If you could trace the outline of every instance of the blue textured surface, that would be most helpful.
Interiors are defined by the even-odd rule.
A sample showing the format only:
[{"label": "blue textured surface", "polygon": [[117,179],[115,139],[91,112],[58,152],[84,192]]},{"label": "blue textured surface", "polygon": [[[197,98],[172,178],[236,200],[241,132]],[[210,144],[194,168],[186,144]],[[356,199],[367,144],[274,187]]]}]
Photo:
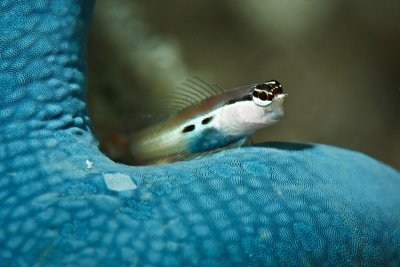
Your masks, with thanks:
[{"label": "blue textured surface", "polygon": [[[171,266],[202,265],[206,266],[297,265],[351,265],[400,266],[400,172],[362,154],[329,146],[275,143],[260,147],[243,148],[226,151],[198,160],[154,167],[132,167],[116,164],[101,154],[92,135],[85,105],[85,46],[87,30],[93,2],[76,0],[50,1],[11,1],[1,0],[0,5],[0,202],[0,261],[2,266]],[[92,168],[86,161],[94,162]]]}]

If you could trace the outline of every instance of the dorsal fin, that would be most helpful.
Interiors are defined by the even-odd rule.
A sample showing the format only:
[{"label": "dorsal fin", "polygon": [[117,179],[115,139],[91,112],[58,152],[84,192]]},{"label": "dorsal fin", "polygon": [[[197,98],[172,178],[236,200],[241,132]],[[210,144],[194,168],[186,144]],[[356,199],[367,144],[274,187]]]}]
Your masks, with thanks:
[{"label": "dorsal fin", "polygon": [[217,84],[212,85],[209,83],[196,76],[194,76],[193,79],[188,79],[188,81],[189,81],[197,86],[198,86],[209,93],[210,93],[210,96],[222,93],[224,92],[224,89]]},{"label": "dorsal fin", "polygon": [[175,113],[195,104],[199,103],[204,100],[212,96],[222,93],[224,90],[217,85],[212,85],[204,81],[195,75],[192,79],[186,79],[179,87],[178,85],[165,100],[165,109],[171,113]]}]

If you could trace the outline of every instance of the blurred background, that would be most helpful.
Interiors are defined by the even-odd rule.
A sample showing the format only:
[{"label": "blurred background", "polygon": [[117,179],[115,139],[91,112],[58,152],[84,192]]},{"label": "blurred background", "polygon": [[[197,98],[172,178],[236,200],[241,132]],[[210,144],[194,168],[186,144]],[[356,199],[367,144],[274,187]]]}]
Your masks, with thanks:
[{"label": "blurred background", "polygon": [[395,167],[400,170],[400,1],[390,0],[377,1],[349,0],[318,1],[314,0],[235,0],[167,1],[97,0],[89,41],[89,73],[88,87],[89,109],[102,150],[113,159],[123,163],[133,164],[126,150],[126,137],[166,116],[161,108],[164,98],[187,78],[198,76],[209,83],[216,83],[226,89],[273,79],[279,80],[289,95],[285,103],[286,116],[277,124],[259,131],[253,137],[256,142],[277,141],[294,141],[323,143],[361,151]]}]

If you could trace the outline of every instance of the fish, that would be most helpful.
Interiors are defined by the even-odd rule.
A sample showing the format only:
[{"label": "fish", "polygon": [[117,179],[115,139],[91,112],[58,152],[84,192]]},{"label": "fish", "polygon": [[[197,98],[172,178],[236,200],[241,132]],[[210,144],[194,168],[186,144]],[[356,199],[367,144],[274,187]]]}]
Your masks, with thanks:
[{"label": "fish", "polygon": [[181,160],[191,159],[220,151],[224,149],[242,146],[255,131],[261,128],[277,123],[284,114],[283,103],[286,96],[280,83],[275,80],[243,86],[226,91],[202,81],[199,79],[185,84],[187,88],[179,86],[173,99],[168,106],[175,112],[165,120],[142,131],[131,137],[130,150],[134,157],[144,164],[153,164],[168,163]]}]

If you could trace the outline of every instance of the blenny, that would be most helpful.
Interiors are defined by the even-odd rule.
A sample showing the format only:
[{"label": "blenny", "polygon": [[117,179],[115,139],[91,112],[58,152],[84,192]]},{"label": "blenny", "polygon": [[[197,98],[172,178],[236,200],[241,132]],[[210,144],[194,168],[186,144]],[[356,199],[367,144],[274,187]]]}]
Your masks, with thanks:
[{"label": "blenny", "polygon": [[221,90],[199,79],[185,84],[187,88],[180,87],[180,89],[169,106],[176,112],[165,120],[151,127],[144,130],[131,138],[130,150],[134,157],[147,164],[163,163],[192,158],[230,147],[239,147],[258,129],[276,123],[283,115],[283,101],[285,97],[281,84],[277,80],[272,80],[262,83],[249,85],[226,91]]}]

